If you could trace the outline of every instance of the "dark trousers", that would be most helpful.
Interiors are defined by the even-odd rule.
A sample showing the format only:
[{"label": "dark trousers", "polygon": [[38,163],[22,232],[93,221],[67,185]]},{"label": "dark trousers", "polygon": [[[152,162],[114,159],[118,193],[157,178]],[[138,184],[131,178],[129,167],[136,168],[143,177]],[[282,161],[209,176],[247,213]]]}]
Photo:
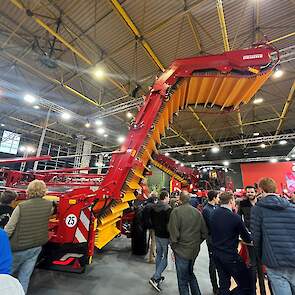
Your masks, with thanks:
[{"label": "dark trousers", "polygon": [[252,286],[253,294],[257,295],[256,294],[256,290],[257,272],[257,257],[255,248],[252,246],[247,246],[249,255],[250,265],[249,264],[251,276],[252,282]]},{"label": "dark trousers", "polygon": [[[217,270],[219,277],[219,282],[220,286],[219,291],[219,295],[253,295],[252,286],[252,281],[250,272],[240,256],[238,254],[234,257],[229,257],[225,255],[214,255],[214,259]],[[236,281],[237,287],[230,292],[231,280],[231,276]]]},{"label": "dark trousers", "polygon": [[195,260],[189,260],[177,255],[174,251],[177,276],[179,293],[181,295],[201,295],[201,294],[197,280],[195,275],[193,271],[194,265]]},{"label": "dark trousers", "polygon": [[209,273],[212,286],[214,292],[216,293],[218,290],[217,275],[217,271],[214,260],[213,255],[213,248],[210,242],[206,241],[208,250],[209,258]]}]

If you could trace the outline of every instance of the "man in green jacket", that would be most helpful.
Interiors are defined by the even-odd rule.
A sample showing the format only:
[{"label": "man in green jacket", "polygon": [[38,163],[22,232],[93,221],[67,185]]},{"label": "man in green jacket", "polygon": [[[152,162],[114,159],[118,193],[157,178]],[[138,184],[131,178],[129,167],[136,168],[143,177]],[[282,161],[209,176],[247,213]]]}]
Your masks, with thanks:
[{"label": "man in green jacket", "polygon": [[196,277],[193,271],[195,261],[199,253],[201,243],[207,238],[207,227],[200,212],[189,204],[190,194],[186,191],[182,191],[180,197],[181,205],[173,210],[170,216],[168,227],[170,235],[171,246],[174,252],[178,283],[179,295],[190,295],[189,288],[192,295],[201,295]]}]

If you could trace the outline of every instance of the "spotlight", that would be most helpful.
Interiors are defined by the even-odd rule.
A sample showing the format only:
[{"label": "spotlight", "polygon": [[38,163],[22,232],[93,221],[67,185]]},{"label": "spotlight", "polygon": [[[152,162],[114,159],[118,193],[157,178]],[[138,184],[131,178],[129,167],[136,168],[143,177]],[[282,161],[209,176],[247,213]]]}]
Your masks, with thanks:
[{"label": "spotlight", "polygon": [[284,159],[287,161],[290,161],[292,159],[288,157]]},{"label": "spotlight", "polygon": [[85,123],[85,127],[87,128],[91,128],[89,127],[91,126],[89,122]]},{"label": "spotlight", "polygon": [[133,118],[133,114],[131,112],[127,112],[126,115],[126,117],[130,119]]},{"label": "spotlight", "polygon": [[108,137],[108,134],[105,133],[103,136],[106,138]]},{"label": "spotlight", "polygon": [[97,133],[101,135],[105,133],[105,129],[103,128],[98,128],[97,131]]},{"label": "spotlight", "polygon": [[99,119],[98,118],[95,122],[96,125],[98,126],[102,126],[103,124],[103,122]]},{"label": "spotlight", "polygon": [[71,118],[71,114],[67,112],[65,112],[61,114],[61,117],[62,119],[67,121],[68,120]]},{"label": "spotlight", "polygon": [[2,122],[1,127],[5,127],[5,123],[4,125]]},{"label": "spotlight", "polygon": [[117,139],[118,143],[122,144],[125,140],[125,137],[123,136],[119,136]]},{"label": "spotlight", "polygon": [[259,132],[255,132],[254,131],[253,136],[259,136],[261,134]]},{"label": "spotlight", "polygon": [[176,162],[175,160],[175,164],[178,165],[179,163],[178,159]]},{"label": "spotlight", "polygon": [[190,144],[187,140],[185,144],[187,145],[191,145]]},{"label": "spotlight", "polygon": [[184,167],[184,164],[182,163],[179,165],[182,167]]},{"label": "spotlight", "polygon": [[278,159],[277,158],[274,158],[270,159],[270,162],[273,163],[277,163],[278,161]]},{"label": "spotlight", "polygon": [[260,104],[265,100],[261,97],[257,97],[259,98],[256,98],[253,100],[253,104],[257,104],[255,105]]},{"label": "spotlight", "polygon": [[294,158],[295,158],[295,154],[292,154],[291,157]]},{"label": "spotlight", "polygon": [[224,161],[223,164],[225,166],[229,166],[230,162],[229,164],[229,161]]},{"label": "spotlight", "polygon": [[33,108],[36,109],[40,109],[40,106],[36,105],[34,105]]},{"label": "spotlight", "polygon": [[286,145],[287,143],[287,141],[286,140],[283,140],[279,141],[279,144],[282,145]]},{"label": "spotlight", "polygon": [[94,73],[95,77],[99,79],[102,79],[105,75],[105,71],[104,73],[103,69],[99,68],[95,70]]},{"label": "spotlight", "polygon": [[190,150],[187,154],[190,156],[191,154],[192,156],[192,152]]},{"label": "spotlight", "polygon": [[274,73],[273,74],[274,79],[275,78],[279,78],[283,75],[283,71],[281,69],[277,68],[276,69]]},{"label": "spotlight", "polygon": [[35,102],[37,100],[35,96],[31,94],[27,94],[24,96],[24,100],[28,103],[32,103],[31,104]]},{"label": "spotlight", "polygon": [[164,155],[167,157],[170,155],[167,151]]},{"label": "spotlight", "polygon": [[195,164],[192,164],[191,167],[194,168],[195,168]]},{"label": "spotlight", "polygon": [[259,146],[264,149],[265,147],[266,149],[266,144],[263,143]]},{"label": "spotlight", "polygon": [[214,153],[218,153],[220,150],[221,149],[217,146],[215,146],[211,148],[211,152]]}]

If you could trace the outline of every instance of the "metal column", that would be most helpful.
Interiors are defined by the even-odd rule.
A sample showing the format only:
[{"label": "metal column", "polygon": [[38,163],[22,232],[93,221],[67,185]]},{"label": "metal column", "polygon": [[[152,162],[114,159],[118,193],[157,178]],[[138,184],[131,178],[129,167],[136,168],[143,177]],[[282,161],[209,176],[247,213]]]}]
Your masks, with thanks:
[{"label": "metal column", "polygon": [[[41,153],[45,137],[47,129],[50,116],[51,108],[51,106],[48,110],[44,126],[39,142],[36,155],[37,157],[41,155]],[[38,161],[35,161],[34,163],[33,170],[36,171],[38,166]]]},{"label": "metal column", "polygon": [[76,155],[74,161],[74,168],[79,168],[81,164],[81,160],[83,149],[84,140],[84,136],[82,135],[78,135],[78,140],[76,148],[76,153],[75,153]]},{"label": "metal column", "polygon": [[[90,163],[92,146],[92,142],[88,141],[84,141],[83,145],[83,149],[82,154],[80,165],[81,168],[89,167]],[[88,170],[83,170],[80,172],[84,173],[88,173]]]}]

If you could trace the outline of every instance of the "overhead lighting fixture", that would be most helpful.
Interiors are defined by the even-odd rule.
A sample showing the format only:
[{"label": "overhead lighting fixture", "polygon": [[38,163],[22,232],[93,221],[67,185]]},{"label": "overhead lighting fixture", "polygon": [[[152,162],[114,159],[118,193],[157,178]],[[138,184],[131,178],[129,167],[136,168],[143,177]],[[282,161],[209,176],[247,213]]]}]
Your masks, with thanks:
[{"label": "overhead lighting fixture", "polygon": [[260,143],[260,147],[264,149],[265,147],[266,149],[266,144],[262,143],[261,145]]},{"label": "overhead lighting fixture", "polygon": [[133,118],[133,114],[131,112],[127,112],[126,115],[126,117],[130,119]]},{"label": "overhead lighting fixture", "polygon": [[206,173],[208,171],[205,167],[204,169],[203,167],[202,172]]},{"label": "overhead lighting fixture", "polygon": [[167,151],[164,155],[167,157],[170,155]]},{"label": "overhead lighting fixture", "polygon": [[203,159],[205,157],[207,156],[204,154],[202,154]]},{"label": "overhead lighting fixture", "polygon": [[272,163],[277,163],[278,161],[278,159],[276,158],[271,158],[270,161]]},{"label": "overhead lighting fixture", "polygon": [[105,73],[103,69],[99,68],[98,68],[94,70],[94,74],[96,78],[101,79],[105,76]]},{"label": "overhead lighting fixture", "polygon": [[87,128],[91,128],[89,127],[91,126],[89,122],[85,123],[85,127]]},{"label": "overhead lighting fixture", "polygon": [[97,131],[97,133],[101,135],[105,133],[105,129],[103,128],[98,128]]},{"label": "overhead lighting fixture", "polygon": [[40,109],[40,106],[36,105],[34,105],[33,108],[36,109]]},{"label": "overhead lighting fixture", "polygon": [[187,140],[185,144],[187,145],[191,145],[190,144]]},{"label": "overhead lighting fixture", "polygon": [[178,165],[179,163],[178,159],[176,162],[175,160],[175,164]]},{"label": "overhead lighting fixture", "polygon": [[34,95],[30,94],[25,94],[24,96],[24,100],[28,103],[29,103],[33,104],[37,99]]},{"label": "overhead lighting fixture", "polygon": [[5,123],[4,125],[2,122],[1,127],[5,127]]},{"label": "overhead lighting fixture", "polygon": [[254,131],[253,136],[259,136],[261,134],[259,132],[255,132]]},{"label": "overhead lighting fixture", "polygon": [[62,119],[67,121],[68,120],[71,118],[71,114],[67,112],[63,112],[61,115],[61,117]]},{"label": "overhead lighting fixture", "polygon": [[230,162],[229,164],[229,161],[224,161],[223,164],[225,166],[229,166]]},{"label": "overhead lighting fixture", "polygon": [[283,71],[281,69],[277,68],[276,68],[274,73],[273,74],[274,79],[275,78],[279,78],[283,75]]},{"label": "overhead lighting fixture", "polygon": [[184,164],[182,163],[179,165],[182,167],[184,167]]},{"label": "overhead lighting fixture", "polygon": [[294,158],[295,158],[295,154],[292,154],[291,157]]},{"label": "overhead lighting fixture", "polygon": [[287,143],[287,141],[286,140],[283,140],[279,141],[279,144],[282,145],[286,145]]},{"label": "overhead lighting fixture", "polygon": [[195,164],[191,164],[191,167],[194,168],[195,168]]},{"label": "overhead lighting fixture", "polygon": [[292,159],[288,157],[284,159],[287,161],[290,161]]},{"label": "overhead lighting fixture", "polygon": [[265,100],[261,97],[257,97],[259,98],[256,98],[253,100],[253,104],[257,104],[255,105],[260,104]]},{"label": "overhead lighting fixture", "polygon": [[21,146],[19,150],[22,152],[29,153],[33,153],[35,152],[35,148],[33,146],[27,145],[29,146]]},{"label": "overhead lighting fixture", "polygon": [[221,149],[217,146],[215,146],[211,148],[211,152],[214,153],[218,153],[220,150]]},{"label": "overhead lighting fixture", "polygon": [[254,154],[255,153],[259,152],[257,150],[253,150]]},{"label": "overhead lighting fixture", "polygon": [[117,139],[118,143],[122,144],[125,140],[125,137],[123,136],[119,136]]},{"label": "overhead lighting fixture", "polygon": [[108,137],[108,134],[105,133],[103,136],[106,138]]},{"label": "overhead lighting fixture", "polygon": [[102,126],[103,124],[103,122],[99,119],[98,118],[95,122],[96,125],[98,126]]},{"label": "overhead lighting fixture", "polygon": [[192,156],[192,152],[190,150],[187,154],[190,156],[191,154]]},{"label": "overhead lighting fixture", "polygon": [[226,168],[223,170],[226,172],[228,172],[228,169]]}]

